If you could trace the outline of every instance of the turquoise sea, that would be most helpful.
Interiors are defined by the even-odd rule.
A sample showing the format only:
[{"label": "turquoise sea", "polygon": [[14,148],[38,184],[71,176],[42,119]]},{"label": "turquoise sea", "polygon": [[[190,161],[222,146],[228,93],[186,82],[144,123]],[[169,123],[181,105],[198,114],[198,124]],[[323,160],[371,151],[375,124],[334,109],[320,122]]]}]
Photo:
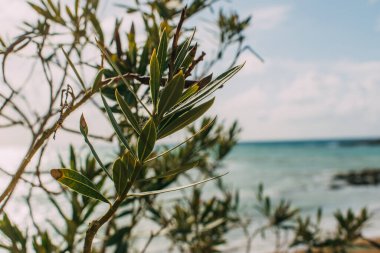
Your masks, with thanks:
[{"label": "turquoise sea", "polygon": [[[380,146],[377,141],[355,140],[321,140],[319,141],[299,141],[277,142],[245,143],[238,144],[227,159],[225,166],[230,173],[224,179],[235,188],[240,189],[242,209],[247,213],[252,214],[255,221],[261,219],[253,211],[255,203],[255,195],[259,183],[263,183],[265,187],[265,192],[276,201],[283,199],[290,200],[295,206],[300,207],[303,215],[314,215],[319,207],[323,208],[324,217],[323,226],[327,229],[334,227],[333,214],[337,209],[346,210],[350,208],[357,211],[366,206],[374,215],[365,232],[369,236],[380,236],[380,186],[344,186],[339,189],[332,189],[333,178],[336,173],[355,171],[367,168],[380,168]],[[267,246],[264,242],[259,243],[258,252]]]},{"label": "turquoise sea", "polygon": [[228,158],[225,165],[231,173],[225,179],[233,186],[240,189],[243,200],[249,201],[260,182],[264,184],[268,193],[275,198],[284,198],[290,200],[307,211],[312,210],[319,206],[323,207],[327,211],[332,211],[337,208],[358,207],[366,206],[375,208],[379,203],[380,187],[372,186],[348,186],[335,190],[331,189],[333,176],[337,173],[356,171],[367,168],[380,168],[380,146],[372,142],[354,140],[350,141],[325,140],[321,141],[268,142],[254,143],[241,143],[237,145]]},{"label": "turquoise sea", "polygon": [[[224,178],[231,189],[239,189],[240,195],[241,209],[244,214],[251,215],[254,221],[252,229],[264,221],[254,212],[255,196],[259,183],[263,183],[265,187],[265,192],[272,197],[275,202],[281,199],[290,200],[295,206],[299,207],[304,215],[314,215],[318,207],[323,207],[324,214],[323,226],[327,229],[334,227],[333,214],[337,209],[346,210],[351,207],[356,211],[363,207],[367,207],[374,215],[365,233],[370,236],[380,236],[380,186],[346,186],[339,189],[331,189],[332,177],[337,173],[359,170],[366,168],[380,168],[380,145],[374,141],[352,140],[348,141],[330,140],[317,141],[262,142],[249,143],[245,142],[239,143],[233,150],[226,159],[221,170],[230,172]],[[14,214],[17,223],[21,224],[29,215],[28,210],[19,207],[24,201],[22,197],[25,193],[21,184],[16,191],[16,198],[19,202],[9,206],[8,211]],[[234,252],[243,252],[245,240],[240,233],[233,233],[228,236],[230,243],[227,248],[235,247],[240,250]],[[23,154],[18,149],[0,151],[4,155],[1,166],[10,165],[15,166],[18,162],[12,154]],[[254,242],[254,252],[269,252],[273,247],[266,241],[259,239]],[[39,213],[47,213],[41,199],[34,204],[41,209]],[[50,165],[52,161],[56,161],[56,154],[45,162]],[[44,216],[36,218],[43,222]],[[211,183],[207,188],[213,187]]]}]

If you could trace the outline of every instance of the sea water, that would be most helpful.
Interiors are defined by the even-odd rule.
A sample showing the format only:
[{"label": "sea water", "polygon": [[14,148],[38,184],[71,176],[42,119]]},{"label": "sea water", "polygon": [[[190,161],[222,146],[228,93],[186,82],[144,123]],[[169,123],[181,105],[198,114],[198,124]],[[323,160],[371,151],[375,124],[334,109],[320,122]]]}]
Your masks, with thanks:
[{"label": "sea water", "polygon": [[301,142],[246,143],[238,144],[226,160],[226,167],[231,172],[225,179],[230,184],[240,189],[243,202],[247,203],[253,197],[259,183],[263,183],[268,194],[277,199],[283,198],[289,200],[306,212],[321,207],[328,211],[333,211],[338,208],[346,208],[351,207],[356,209],[365,206],[376,208],[380,203],[379,198],[380,188],[375,186],[347,186],[333,191],[332,187],[334,175],[341,172],[359,171],[366,168],[380,168],[380,146],[374,145],[346,145],[339,141],[305,141]]},{"label": "sea water", "polygon": [[[239,143],[226,160],[225,166],[230,173],[225,177],[225,181],[240,191],[240,196],[242,207],[248,214],[252,214],[253,220],[260,221],[259,215],[250,210],[254,209],[257,188],[260,183],[264,184],[265,193],[270,196],[275,203],[282,199],[289,200],[296,207],[300,208],[302,215],[308,215],[315,216],[319,206],[323,209],[324,218],[322,222],[324,227],[328,231],[332,231],[335,226],[333,214],[339,209],[345,212],[351,207],[356,213],[366,206],[373,216],[364,232],[366,236],[380,237],[380,186],[351,186],[347,185],[337,189],[332,188],[334,174],[354,171],[359,171],[366,168],[380,168],[380,146],[371,142],[355,140],[348,141],[326,140],[322,141],[303,141],[248,143]],[[258,245],[269,251],[270,247],[267,243],[259,240]],[[256,246],[256,252],[262,252]]]},{"label": "sea water", "polygon": [[[230,189],[239,190],[240,194],[241,212],[248,216],[252,215],[254,221],[252,228],[263,221],[254,209],[256,202],[255,197],[258,185],[263,184],[267,195],[271,196],[274,202],[284,199],[291,201],[294,206],[298,207],[303,215],[314,215],[319,207],[323,208],[325,218],[323,224],[326,229],[330,229],[334,227],[333,213],[339,209],[346,211],[349,207],[358,212],[362,207],[367,207],[374,215],[368,226],[365,230],[365,234],[369,236],[380,236],[380,226],[379,217],[380,203],[379,198],[380,186],[345,186],[339,189],[332,189],[333,178],[336,173],[355,171],[367,168],[380,168],[380,146],[370,142],[354,140],[350,141],[341,141],[329,140],[323,141],[273,142],[251,143],[239,143],[228,156],[224,162],[221,171],[226,171],[230,173],[223,178]],[[25,204],[23,188],[21,184],[17,189],[13,203],[7,208],[16,223],[23,224],[29,216],[27,208],[22,208]],[[1,155],[2,159],[0,164],[1,168],[15,167],[19,156],[24,153],[17,149],[1,149]],[[240,233],[232,233],[228,235],[229,243],[228,247],[238,247],[237,252],[243,252],[245,240]],[[269,252],[273,243],[259,239],[253,243],[254,252]],[[42,223],[47,213],[44,209],[43,199],[37,199],[35,204],[40,209],[35,212],[45,214],[35,218]],[[54,153],[45,164],[49,164],[58,157]],[[5,185],[4,175],[1,181],[1,190]],[[212,182],[207,187],[212,189]]]}]

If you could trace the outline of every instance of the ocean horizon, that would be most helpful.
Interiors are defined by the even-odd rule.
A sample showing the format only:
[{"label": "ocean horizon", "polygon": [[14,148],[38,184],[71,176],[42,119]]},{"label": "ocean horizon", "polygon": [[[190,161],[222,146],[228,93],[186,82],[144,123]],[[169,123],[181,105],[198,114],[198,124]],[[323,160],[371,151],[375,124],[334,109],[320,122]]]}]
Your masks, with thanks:
[{"label": "ocean horizon", "polygon": [[335,137],[313,138],[308,138],[278,139],[271,139],[249,140],[242,140],[237,143],[239,144],[243,144],[272,145],[328,145],[332,144],[343,145],[380,145],[380,136],[368,136],[366,137]]}]

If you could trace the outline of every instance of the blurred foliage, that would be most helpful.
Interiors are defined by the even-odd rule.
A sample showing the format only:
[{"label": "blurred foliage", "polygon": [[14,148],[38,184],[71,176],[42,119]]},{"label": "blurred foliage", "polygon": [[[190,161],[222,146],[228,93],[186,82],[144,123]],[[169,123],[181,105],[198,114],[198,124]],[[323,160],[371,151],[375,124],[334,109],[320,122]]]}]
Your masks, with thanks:
[{"label": "blurred foliage", "polygon": [[11,222],[6,214],[4,214],[1,221],[0,222],[0,230],[4,236],[8,239],[8,242],[0,244],[0,247],[4,249],[9,250],[9,252],[26,252],[26,244],[27,242],[26,235],[21,232],[19,228],[15,225],[11,223]]},{"label": "blurred foliage", "polygon": [[152,214],[152,219],[162,227],[165,227],[167,231],[166,237],[170,240],[172,249],[177,249],[181,252],[220,252],[219,246],[226,243],[226,233],[237,226],[238,222],[238,195],[233,196],[230,192],[223,192],[222,197],[213,197],[209,199],[201,199],[201,189],[194,189],[191,195],[182,200],[178,200],[174,206],[167,213],[162,206],[150,210]]},{"label": "blurred foliage", "polygon": [[[321,219],[322,217],[321,210],[318,211],[317,216],[314,223],[309,216],[304,218],[298,217],[297,220],[297,225],[295,228],[295,238],[291,245],[292,246],[303,245],[307,246],[308,252],[328,250],[334,252],[347,252],[351,249],[354,249],[360,247],[360,238],[362,241],[372,242],[363,236],[363,230],[368,222],[370,217],[366,208],[363,208],[357,215],[349,208],[345,214],[339,210],[334,214],[336,225],[335,231],[327,233],[321,229]],[[374,245],[368,244],[361,246],[365,249],[377,247],[376,242]]]},{"label": "blurred foliage", "polygon": [[[323,215],[322,209],[318,209],[315,217],[307,216],[301,214],[299,209],[293,206],[290,202],[283,199],[279,200],[274,206],[273,201],[269,196],[264,195],[264,189],[260,183],[258,190],[257,199],[258,203],[256,207],[259,212],[264,216],[267,223],[255,230],[252,234],[246,233],[251,241],[256,235],[260,234],[265,237],[266,231],[273,230],[276,239],[275,252],[281,252],[290,250],[295,248],[302,249],[306,252],[348,252],[351,250],[360,248],[364,249],[379,249],[379,244],[367,238],[363,235],[363,231],[368,223],[370,216],[366,208],[363,208],[360,212],[356,214],[349,208],[345,214],[340,210],[336,211],[334,215],[336,225],[328,229],[323,229],[322,222]],[[294,238],[289,240],[289,234]]]}]

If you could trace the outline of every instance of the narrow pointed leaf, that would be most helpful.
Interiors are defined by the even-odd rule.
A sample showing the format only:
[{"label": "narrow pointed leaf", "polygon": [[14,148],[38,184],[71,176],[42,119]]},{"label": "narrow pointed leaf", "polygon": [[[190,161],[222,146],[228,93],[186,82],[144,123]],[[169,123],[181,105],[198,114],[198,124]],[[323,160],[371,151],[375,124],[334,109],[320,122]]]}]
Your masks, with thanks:
[{"label": "narrow pointed leaf", "polygon": [[128,194],[128,197],[141,197],[151,195],[155,195],[169,192],[176,191],[187,188],[192,187],[197,185],[202,184],[209,181],[214,180],[223,176],[227,175],[229,173],[226,173],[224,174],[210,178],[200,181],[194,183],[179,187],[172,188],[161,190],[144,192],[138,193],[134,193]]},{"label": "narrow pointed leaf", "polygon": [[144,161],[150,154],[153,150],[157,137],[157,132],[155,124],[153,119],[151,118],[150,118],[142,130],[138,141],[138,158],[139,156],[140,161]]},{"label": "narrow pointed leaf", "polygon": [[106,203],[110,203],[99,191],[96,187],[88,178],[81,174],[76,171],[69,169],[52,169],[50,172],[52,177],[60,183],[65,186],[66,186],[72,190],[88,197],[96,199],[102,201]]},{"label": "narrow pointed leaf", "polygon": [[199,89],[203,89],[206,86],[212,81],[213,73],[210,74],[204,77],[200,80],[199,81],[198,83]]},{"label": "narrow pointed leaf", "polygon": [[214,97],[212,99],[186,112],[182,115],[179,117],[175,119],[162,129],[159,131],[158,135],[158,139],[164,138],[165,137],[185,127],[203,115],[212,105],[214,101]]},{"label": "narrow pointed leaf", "polygon": [[131,25],[130,31],[127,35],[128,39],[128,43],[127,60],[128,61],[130,65],[134,66],[136,65],[137,53],[137,46],[135,37],[135,27],[133,21]]},{"label": "narrow pointed leaf", "polygon": [[160,73],[162,77],[162,75],[166,67],[167,50],[168,44],[168,39],[166,29],[164,29],[161,36],[160,41],[157,52],[157,58],[159,63],[160,69]]},{"label": "narrow pointed leaf", "polygon": [[191,43],[193,39],[195,32],[195,30],[194,30],[191,37],[186,40],[182,45],[178,53],[174,63],[174,73],[180,68],[182,63],[184,60],[187,54],[190,50]]},{"label": "narrow pointed leaf", "polygon": [[144,75],[146,73],[146,69],[149,61],[149,57],[148,52],[149,54],[149,48],[150,42],[151,41],[147,40],[142,52],[140,58],[139,66],[137,72],[140,75]]},{"label": "narrow pointed leaf", "polygon": [[77,170],[76,161],[75,151],[73,146],[71,144],[70,146],[70,168],[73,170]]},{"label": "narrow pointed leaf", "polygon": [[118,136],[119,139],[127,149],[128,150],[131,152],[132,152],[132,150],[129,145],[128,142],[124,136],[121,129],[120,128],[117,123],[116,119],[115,119],[111,110],[103,95],[101,95],[102,100],[109,118],[117,136]]},{"label": "narrow pointed leaf", "polygon": [[181,116],[186,112],[190,110],[192,108],[185,108],[183,109],[178,111],[172,112],[168,114],[162,118],[159,124],[158,131],[159,132],[167,126],[174,120]]},{"label": "narrow pointed leaf", "polygon": [[185,166],[184,168],[176,169],[174,169],[167,171],[164,173],[163,174],[148,178],[141,180],[138,181],[140,182],[144,182],[148,181],[162,178],[169,177],[182,173],[193,168],[198,165],[198,162],[194,162],[196,163],[193,163],[189,166]]},{"label": "narrow pointed leaf", "polygon": [[92,24],[93,27],[98,36],[99,41],[104,42],[104,36],[103,31],[100,24],[98,19],[97,19],[96,15],[91,12],[89,12],[89,19]]},{"label": "narrow pointed leaf", "polygon": [[171,148],[156,156],[148,159],[146,162],[149,162],[165,155],[169,153],[175,149],[186,143],[192,139],[196,136],[204,131],[214,124],[216,120],[216,117],[208,123],[197,132],[188,138],[186,139],[182,142]]},{"label": "narrow pointed leaf", "polygon": [[186,55],[182,62],[180,63],[179,68],[181,68],[185,70],[188,68],[193,61],[195,57],[197,46],[196,44]]},{"label": "narrow pointed leaf", "polygon": [[209,96],[218,89],[220,88],[241,69],[244,65],[244,64],[233,67],[220,75],[214,80],[208,84],[207,85],[207,86],[202,88],[192,96],[174,110],[173,111],[181,110],[185,107],[191,106],[203,100]]},{"label": "narrow pointed leaf", "polygon": [[69,16],[72,22],[75,22],[75,18],[72,12],[68,6],[66,5],[65,7],[67,15]]},{"label": "narrow pointed leaf", "polygon": [[136,118],[130,109],[128,105],[125,100],[124,100],[116,88],[115,91],[115,96],[120,108],[125,116],[128,120],[131,125],[135,131],[139,134],[141,133],[141,129]]},{"label": "narrow pointed leaf", "polygon": [[179,103],[181,103],[185,101],[190,97],[196,93],[199,89],[199,85],[197,84],[196,84],[192,86],[185,91],[180,98],[178,102]]},{"label": "narrow pointed leaf", "polygon": [[156,109],[158,98],[158,94],[160,86],[161,75],[160,74],[160,68],[156,53],[156,51],[154,50],[151,57],[150,64],[150,86],[151,96],[153,104],[153,105]]},{"label": "narrow pointed leaf", "polygon": [[104,67],[103,69],[102,67],[98,72],[93,83],[92,90],[94,92],[98,91],[101,87],[102,83],[102,77],[105,71]]},{"label": "narrow pointed leaf", "polygon": [[47,0],[48,6],[53,10],[57,17],[58,16],[60,15],[60,11],[59,8],[58,8],[53,4],[52,0]]},{"label": "narrow pointed leaf", "polygon": [[176,75],[174,76],[172,80],[168,82],[167,86],[163,89],[159,102],[158,106],[158,110],[159,118],[163,116],[167,111],[177,103],[182,94],[184,87],[185,80],[184,79],[183,72],[181,71]]},{"label": "narrow pointed leaf", "polygon": [[39,14],[49,19],[53,19],[54,18],[50,12],[49,11],[42,8],[41,7],[30,2],[27,3]]},{"label": "narrow pointed leaf", "polygon": [[115,187],[118,194],[120,196],[123,194],[127,187],[128,181],[128,169],[125,164],[124,164],[120,158],[119,158],[114,162],[113,167],[113,178]]},{"label": "narrow pointed leaf", "polygon": [[136,166],[136,161],[134,157],[132,156],[130,152],[126,152],[122,157],[122,161],[125,165],[127,168],[127,177],[130,179]]}]

